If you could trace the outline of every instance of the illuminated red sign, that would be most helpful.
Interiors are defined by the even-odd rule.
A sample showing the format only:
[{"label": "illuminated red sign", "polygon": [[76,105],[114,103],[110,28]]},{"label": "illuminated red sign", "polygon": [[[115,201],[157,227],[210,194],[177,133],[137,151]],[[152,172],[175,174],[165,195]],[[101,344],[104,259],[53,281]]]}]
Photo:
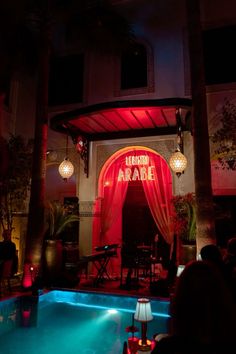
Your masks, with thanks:
[{"label": "illuminated red sign", "polygon": [[125,158],[125,163],[127,167],[123,169],[121,168],[119,169],[118,176],[118,181],[128,181],[151,180],[155,180],[155,173],[154,175],[155,166],[148,166],[149,164],[149,156],[145,155],[135,156],[137,155],[130,155]]},{"label": "illuminated red sign", "polygon": [[131,156],[127,156],[125,159],[126,166],[143,165],[148,165],[149,163],[149,156],[145,155],[135,156],[137,155],[129,155]]}]

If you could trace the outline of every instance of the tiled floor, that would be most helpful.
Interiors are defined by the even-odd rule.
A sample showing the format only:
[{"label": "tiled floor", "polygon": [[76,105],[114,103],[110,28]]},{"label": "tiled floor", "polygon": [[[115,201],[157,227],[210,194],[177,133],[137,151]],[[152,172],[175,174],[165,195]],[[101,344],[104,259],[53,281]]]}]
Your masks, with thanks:
[{"label": "tiled floor", "polygon": [[[162,297],[166,298],[167,296],[155,293],[156,292],[150,289],[150,281],[149,277],[145,278],[140,278],[138,282],[133,280],[128,287],[125,281],[121,284],[120,279],[104,279],[95,286],[93,277],[87,279],[84,275],[80,280],[76,286],[69,287],[62,287],[64,288],[87,291],[100,292],[117,294],[121,294],[135,296],[158,297]],[[16,296],[27,293],[27,291],[23,291],[22,287],[20,282],[12,283],[12,290],[10,293],[7,289],[3,289],[1,294],[0,299],[1,300],[11,297]]]},{"label": "tiled floor", "polygon": [[[140,282],[139,286],[131,287],[128,289],[120,287],[120,280],[105,280],[95,287],[92,280],[83,280],[75,287],[70,287],[69,289],[98,292],[129,295],[138,296],[153,296],[150,292],[149,285],[148,283],[144,281]],[[21,286],[17,285],[12,287],[12,291],[10,292],[6,290],[3,291],[0,297],[0,301],[8,298],[18,296],[28,292],[22,290]]]},{"label": "tiled floor", "polygon": [[[162,266],[156,269],[150,275],[149,271],[140,269],[138,279],[136,273],[132,272],[128,282],[128,276],[129,272],[128,269],[124,269],[122,273],[122,281],[112,278],[107,272],[103,279],[96,284],[93,278],[87,279],[86,274],[82,273],[78,284],[76,287],[77,289],[107,292],[111,293],[120,294],[147,296],[158,296],[156,293],[156,289],[153,289],[153,287],[150,287],[150,283],[155,284],[158,279],[165,279],[167,276],[167,271]],[[159,295],[159,297],[167,297],[165,296]]]},{"label": "tiled floor", "polygon": [[118,294],[142,295],[149,296],[151,295],[149,286],[149,282],[147,279],[143,279],[138,282],[138,284],[136,283],[129,285],[131,286],[126,286],[125,284],[121,286],[120,281],[121,280],[111,279],[106,279],[101,282],[95,287],[93,283],[93,279],[89,280],[86,279],[82,279],[76,288],[78,289],[85,290],[89,290],[113,293]]}]

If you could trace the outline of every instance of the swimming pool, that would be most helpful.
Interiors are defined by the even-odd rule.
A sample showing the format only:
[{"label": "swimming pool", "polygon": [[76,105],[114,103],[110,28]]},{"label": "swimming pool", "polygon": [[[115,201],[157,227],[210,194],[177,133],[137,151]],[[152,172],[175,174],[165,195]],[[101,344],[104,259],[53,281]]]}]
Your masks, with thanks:
[{"label": "swimming pool", "polygon": [[[128,333],[125,331],[126,327],[132,324],[132,314],[135,312],[137,297],[133,296],[121,296],[88,292],[54,290],[38,297],[32,297],[26,296],[7,300],[0,302],[0,332],[1,354],[57,354],[117,354],[122,353],[123,345],[124,341],[128,339]],[[148,337],[152,338],[153,334],[158,332],[162,333],[167,331],[167,325],[169,317],[169,302],[164,300],[151,299],[151,305],[154,318],[148,325]],[[141,329],[140,323],[135,322],[136,326]]]}]

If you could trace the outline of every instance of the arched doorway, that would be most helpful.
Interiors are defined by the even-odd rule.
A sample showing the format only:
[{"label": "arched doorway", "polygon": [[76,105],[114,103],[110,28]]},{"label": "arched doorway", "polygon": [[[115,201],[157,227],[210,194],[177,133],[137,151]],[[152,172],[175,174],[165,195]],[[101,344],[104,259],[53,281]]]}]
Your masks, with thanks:
[{"label": "arched doorway", "polygon": [[144,190],[141,181],[129,181],[127,192],[122,211],[122,244],[126,245],[130,245],[131,248],[135,248],[138,246],[150,247],[151,254],[157,259],[161,261],[164,267],[168,266],[169,260],[170,247],[163,237],[154,220],[146,198]]},{"label": "arched doorway", "polygon": [[[98,189],[98,197],[95,204],[95,208],[93,228],[93,246],[117,243],[122,246],[123,238],[122,220],[123,214],[123,209],[126,198],[129,185],[136,182],[141,183],[152,217],[158,229],[167,243],[171,245],[173,241],[172,220],[171,216],[172,212],[171,202],[172,196],[172,176],[168,165],[164,158],[155,151],[149,148],[141,146],[131,146],[118,151],[109,158],[104,165],[99,176]],[[113,271],[115,273],[119,269],[120,261],[119,257],[113,261]]]},{"label": "arched doorway", "polygon": [[153,218],[149,207],[146,198],[142,185],[142,181],[129,181],[127,192],[122,211],[122,242],[125,244],[129,243],[139,245],[144,244],[152,247],[154,236],[158,233],[158,229],[156,224]]}]

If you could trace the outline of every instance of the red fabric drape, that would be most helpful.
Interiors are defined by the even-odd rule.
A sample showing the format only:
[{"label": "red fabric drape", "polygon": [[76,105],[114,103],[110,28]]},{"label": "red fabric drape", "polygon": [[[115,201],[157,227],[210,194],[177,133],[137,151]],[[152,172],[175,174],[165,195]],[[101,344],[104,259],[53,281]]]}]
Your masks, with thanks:
[{"label": "red fabric drape", "polygon": [[125,164],[125,156],[122,156],[121,158],[115,161],[112,165],[107,171],[104,177],[104,197],[102,201],[101,212],[101,230],[102,238],[106,243],[110,241],[107,238],[107,232],[112,226],[122,212],[122,208],[124,203],[128,187],[128,183],[124,181],[118,181],[118,176],[120,168],[124,168]]},{"label": "red fabric drape", "polygon": [[[122,242],[122,210],[128,187],[128,183],[123,181],[118,181],[119,168],[124,168],[125,160],[124,156],[114,162],[106,171],[103,177],[100,181],[102,184],[103,195],[101,198],[97,198],[94,209],[93,230],[93,248],[99,245],[112,244],[116,243],[121,246]],[[109,273],[114,276],[118,274],[120,266],[120,254],[118,251],[117,258],[112,258],[109,267]],[[100,212],[100,218],[97,216]]]},{"label": "red fabric drape", "polygon": [[[152,171],[153,177],[149,180],[142,179],[142,183],[147,201],[153,217],[157,226],[167,243],[172,244],[173,240],[172,215],[171,209],[172,187],[172,177],[167,162],[161,156],[150,149],[141,147],[131,147],[120,151],[110,158],[110,163],[107,163],[100,176],[99,181],[99,188],[100,194],[95,204],[95,209],[97,214],[94,218],[93,231],[93,246],[115,243],[122,244],[122,210],[125,200],[129,181],[118,180],[119,170],[125,171],[126,166],[126,157],[131,156],[148,156],[149,160],[148,166],[152,166]],[[133,166],[128,166],[132,172],[130,177],[134,180],[141,177],[133,174],[134,169],[140,172],[143,165]],[[99,205],[101,201],[101,206]]]},{"label": "red fabric drape", "polygon": [[158,228],[165,240],[168,244],[172,244],[173,240],[172,213],[171,209],[172,187],[172,179],[170,171],[168,166],[165,160],[158,155],[150,154],[149,152],[150,165],[155,165],[155,179],[150,181],[151,180],[143,180],[142,183],[147,201],[154,220]]}]

